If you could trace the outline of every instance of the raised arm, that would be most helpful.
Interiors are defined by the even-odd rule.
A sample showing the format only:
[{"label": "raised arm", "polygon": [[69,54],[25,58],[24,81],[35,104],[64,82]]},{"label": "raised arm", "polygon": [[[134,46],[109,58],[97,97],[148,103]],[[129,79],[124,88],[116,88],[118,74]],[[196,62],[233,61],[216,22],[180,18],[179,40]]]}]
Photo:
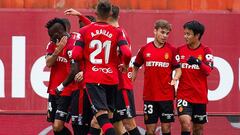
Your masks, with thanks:
[{"label": "raised arm", "polygon": [[[59,42],[57,40],[56,46],[57,46],[52,53],[48,53],[46,56],[46,66],[48,67],[52,67],[50,66],[54,65],[55,61],[56,61],[59,54],[63,49],[65,46],[67,42],[67,38],[65,35],[64,38],[63,36]],[[52,46],[54,43],[52,42],[48,45],[47,50],[50,50]]]},{"label": "raised arm", "polygon": [[64,11],[64,14],[67,15],[77,16],[81,22],[82,21],[85,25],[91,24],[91,21],[86,17],[76,10],[71,8],[72,9],[68,9]]}]

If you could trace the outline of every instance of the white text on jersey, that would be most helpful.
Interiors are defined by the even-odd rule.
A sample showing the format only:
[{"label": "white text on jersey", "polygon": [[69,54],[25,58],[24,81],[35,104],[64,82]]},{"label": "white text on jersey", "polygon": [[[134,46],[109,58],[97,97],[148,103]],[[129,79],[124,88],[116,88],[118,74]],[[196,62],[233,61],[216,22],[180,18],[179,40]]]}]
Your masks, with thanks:
[{"label": "white text on jersey", "polygon": [[94,37],[94,36],[102,34],[103,35],[108,36],[106,37],[111,38],[112,37],[112,33],[110,33],[110,32],[103,29],[99,29],[101,30],[96,30],[94,34],[94,32],[91,32],[91,36]]},{"label": "white text on jersey", "polygon": [[58,55],[57,61],[61,62],[66,63],[68,62],[66,58],[59,56]]},{"label": "white text on jersey", "polygon": [[168,67],[169,65],[169,63],[168,62],[164,62],[152,61],[146,61],[146,67]]},{"label": "white text on jersey", "polygon": [[181,66],[181,68],[191,69],[195,69],[199,70],[200,69],[199,66],[194,64],[195,65],[190,65],[187,63],[182,63]]}]

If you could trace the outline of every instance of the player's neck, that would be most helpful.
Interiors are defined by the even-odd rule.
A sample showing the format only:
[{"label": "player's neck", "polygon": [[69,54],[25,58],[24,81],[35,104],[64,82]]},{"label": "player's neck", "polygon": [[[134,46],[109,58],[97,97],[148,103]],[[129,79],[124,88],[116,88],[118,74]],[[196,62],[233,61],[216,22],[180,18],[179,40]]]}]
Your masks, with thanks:
[{"label": "player's neck", "polygon": [[189,48],[194,49],[198,48],[200,46],[201,42],[199,41],[196,42],[191,44],[188,44]]},{"label": "player's neck", "polygon": [[165,43],[159,43],[158,41],[154,40],[154,46],[157,48],[162,48],[163,47]]},{"label": "player's neck", "polygon": [[119,27],[120,27],[118,22],[117,21],[114,21],[110,22],[111,25],[118,28]]},{"label": "player's neck", "polygon": [[97,18],[97,21],[95,22],[103,22],[107,23],[107,20],[105,19]]}]

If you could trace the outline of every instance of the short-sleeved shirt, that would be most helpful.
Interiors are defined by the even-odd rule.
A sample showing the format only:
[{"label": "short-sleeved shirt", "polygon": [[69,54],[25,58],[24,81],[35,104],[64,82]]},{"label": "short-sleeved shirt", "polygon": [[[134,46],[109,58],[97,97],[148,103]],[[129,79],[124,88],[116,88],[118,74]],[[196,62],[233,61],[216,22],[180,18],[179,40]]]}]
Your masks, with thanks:
[{"label": "short-sleeved shirt", "polygon": [[182,72],[181,78],[180,78],[178,87],[177,92],[177,98],[180,99],[187,100],[188,102],[195,103],[202,103],[204,104],[208,102],[207,96],[208,92],[207,77],[207,75],[203,73],[198,65],[191,65],[187,64],[187,60],[188,60],[190,56],[195,56],[193,57],[197,58],[202,61],[202,64],[206,64],[210,66],[211,67],[213,63],[213,57],[212,52],[210,48],[200,44],[199,48],[193,49],[189,48],[188,45],[184,45],[178,48],[177,50],[180,60]]},{"label": "short-sleeved shirt", "polygon": [[[50,76],[48,88],[47,92],[52,95],[55,95],[55,89],[65,80],[69,73],[70,69],[70,58],[72,54],[71,51],[76,41],[79,37],[79,34],[77,33],[71,33],[69,39],[68,37],[67,43],[61,52],[60,52],[56,61],[52,66],[50,72]],[[76,90],[78,88],[78,84],[74,82],[71,83],[71,84],[64,88],[63,92],[60,94],[63,96],[70,96],[72,92],[72,90]],[[55,43],[51,42],[49,42],[48,46],[47,44],[47,49],[46,51],[47,55],[51,55],[55,50],[56,46],[57,47]]]},{"label": "short-sleeved shirt", "polygon": [[174,98],[174,87],[169,84],[171,82],[172,76],[172,72],[175,68],[179,67],[179,64],[175,58],[176,54],[176,49],[168,43],[165,43],[163,47],[159,48],[155,47],[154,42],[150,42],[141,48],[138,53],[135,60],[134,65],[135,66],[139,67],[144,64],[144,79],[143,100],[146,101],[160,101],[173,100]]},{"label": "short-sleeved shirt", "polygon": [[97,83],[101,84],[114,85],[118,84],[118,63],[117,47],[119,47],[122,45],[128,45],[126,38],[122,32],[122,31],[106,23],[101,22],[97,22],[86,26],[81,29],[80,31],[81,37],[80,35],[80,40],[77,41],[73,50],[73,59],[78,60],[83,59],[85,68],[84,79],[85,83]]}]

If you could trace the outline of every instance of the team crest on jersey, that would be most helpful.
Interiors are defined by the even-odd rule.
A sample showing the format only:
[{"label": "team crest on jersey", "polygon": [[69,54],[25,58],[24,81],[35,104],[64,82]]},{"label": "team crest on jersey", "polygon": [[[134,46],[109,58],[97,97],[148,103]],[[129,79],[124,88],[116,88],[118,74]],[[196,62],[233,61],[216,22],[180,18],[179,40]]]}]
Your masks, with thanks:
[{"label": "team crest on jersey", "polygon": [[200,60],[202,60],[202,55],[199,55],[198,58]]},{"label": "team crest on jersey", "polygon": [[146,56],[146,57],[150,57],[151,55],[151,53],[147,53]]},{"label": "team crest on jersey", "polygon": [[169,54],[167,53],[165,53],[164,57],[165,59],[169,59]]}]

